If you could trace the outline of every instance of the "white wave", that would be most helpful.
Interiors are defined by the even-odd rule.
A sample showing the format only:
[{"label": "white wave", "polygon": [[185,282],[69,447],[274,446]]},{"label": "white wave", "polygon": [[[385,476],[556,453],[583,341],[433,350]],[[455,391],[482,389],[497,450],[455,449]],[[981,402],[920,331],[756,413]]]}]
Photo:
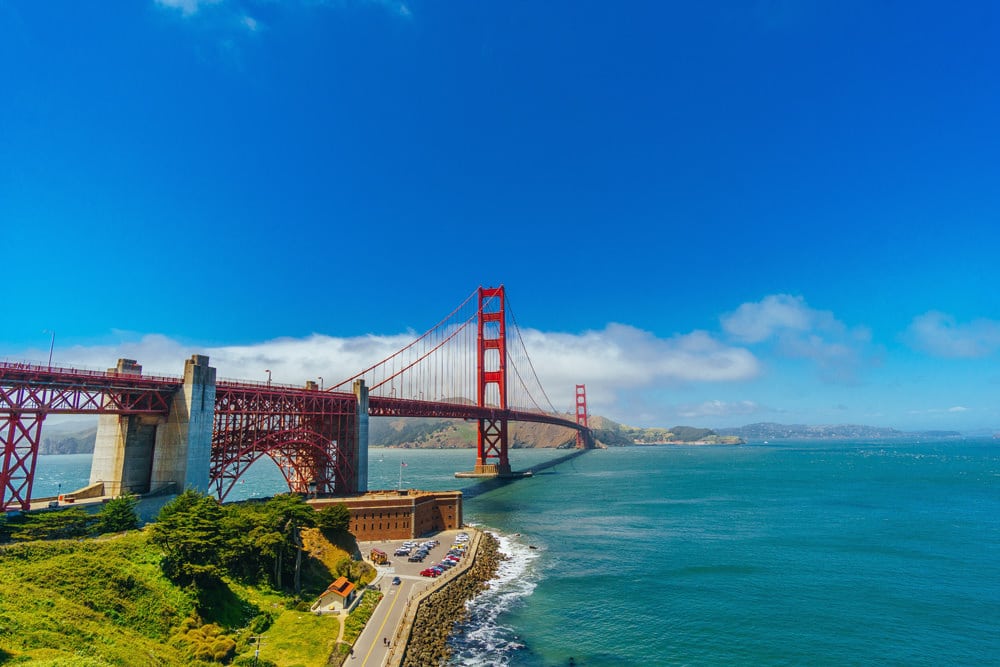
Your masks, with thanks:
[{"label": "white wave", "polygon": [[513,629],[500,623],[499,619],[501,615],[521,604],[534,590],[541,577],[541,570],[535,563],[541,554],[512,536],[506,536],[490,531],[498,540],[500,552],[508,557],[499,564],[495,578],[489,581],[489,589],[465,604],[470,616],[459,626],[449,643],[453,652],[451,664],[478,666],[508,665],[512,654],[523,647]]}]

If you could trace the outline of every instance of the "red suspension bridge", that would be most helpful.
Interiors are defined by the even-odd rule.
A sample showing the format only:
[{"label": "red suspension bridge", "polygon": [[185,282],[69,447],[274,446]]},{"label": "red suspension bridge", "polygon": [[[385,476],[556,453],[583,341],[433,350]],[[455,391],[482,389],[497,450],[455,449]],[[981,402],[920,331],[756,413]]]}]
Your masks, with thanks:
[{"label": "red suspension bridge", "polygon": [[215,494],[221,502],[251,464],[267,455],[278,465],[293,492],[346,496],[367,490],[368,417],[427,417],[475,420],[478,424],[474,476],[511,476],[508,424],[513,421],[553,424],[575,430],[577,448],[594,447],[588,424],[585,387],[577,384],[575,415],[558,412],[549,400],[537,376],[503,288],[479,288],[443,320],[401,350],[325,390],[308,381],[304,388],[249,382],[217,381],[206,356],[195,355],[186,362],[184,378],[148,376],[134,360],[119,360],[117,368],[102,372],[19,363],[0,363],[0,443],[3,453],[0,475],[0,509],[29,509],[42,427],[47,414],[95,414],[100,416],[90,482],[92,494],[146,493],[190,487]]}]

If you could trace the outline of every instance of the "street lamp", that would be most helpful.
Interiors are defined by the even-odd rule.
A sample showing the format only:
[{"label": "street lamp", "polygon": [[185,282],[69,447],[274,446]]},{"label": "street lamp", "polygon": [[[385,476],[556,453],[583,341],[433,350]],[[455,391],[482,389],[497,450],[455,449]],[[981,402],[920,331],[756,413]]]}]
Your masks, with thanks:
[{"label": "street lamp", "polygon": [[44,330],[43,333],[50,333],[51,335],[49,356],[48,359],[48,368],[51,368],[52,363],[52,359],[54,347],[54,340],[55,334],[54,330]]},{"label": "street lamp", "polygon": [[271,370],[269,369],[265,369],[265,372],[268,374],[267,385],[269,388],[271,385]]}]

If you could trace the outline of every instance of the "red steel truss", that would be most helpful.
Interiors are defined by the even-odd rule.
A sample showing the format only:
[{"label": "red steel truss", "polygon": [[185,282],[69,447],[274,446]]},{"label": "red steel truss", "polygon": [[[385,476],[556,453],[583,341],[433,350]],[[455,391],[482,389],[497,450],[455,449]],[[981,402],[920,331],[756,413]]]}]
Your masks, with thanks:
[{"label": "red steel truss", "polygon": [[0,509],[29,509],[42,425],[47,414],[133,414],[166,415],[169,409],[172,394],[182,384],[180,379],[137,375],[112,371],[102,372],[5,362],[0,364],[0,442],[3,448],[0,475]]},{"label": "red steel truss", "polygon": [[29,504],[43,416],[37,413],[27,414],[16,412],[4,415],[4,419],[0,424],[0,436],[4,443],[3,466],[0,476],[0,509],[27,509]]},{"label": "red steel truss", "polygon": [[278,466],[293,492],[343,495],[355,492],[358,458],[356,397],[352,394],[304,389],[274,388],[259,385],[221,382],[217,384],[210,477],[214,493],[222,501],[249,466],[263,456],[269,456]]},{"label": "red steel truss", "polygon": [[[358,459],[356,400],[353,394],[225,382],[217,383],[210,478],[210,484],[221,501],[252,462],[267,454],[276,462],[292,491],[345,494],[355,492]],[[0,443],[3,447],[0,474],[0,509],[25,509],[29,507],[42,424],[47,414],[75,414],[168,415],[173,395],[182,385],[181,379],[109,371],[104,372],[0,362]]]},{"label": "red steel truss", "polygon": [[479,418],[477,436],[477,471],[481,471],[493,459],[497,460],[497,471],[502,474],[510,472],[508,452],[507,381],[505,297],[504,286],[496,288],[479,288],[477,349],[477,374],[478,378],[477,407],[486,407],[488,399],[496,400],[499,411],[495,416]]}]

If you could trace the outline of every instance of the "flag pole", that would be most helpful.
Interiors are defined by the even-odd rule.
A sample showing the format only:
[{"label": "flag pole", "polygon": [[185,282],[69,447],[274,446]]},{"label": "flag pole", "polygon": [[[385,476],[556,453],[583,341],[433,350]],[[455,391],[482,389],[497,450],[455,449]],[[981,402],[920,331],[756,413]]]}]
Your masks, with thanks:
[{"label": "flag pole", "polygon": [[399,480],[397,488],[397,490],[402,490],[402,476],[403,468],[405,465],[405,463],[401,461],[400,463],[399,472]]}]

